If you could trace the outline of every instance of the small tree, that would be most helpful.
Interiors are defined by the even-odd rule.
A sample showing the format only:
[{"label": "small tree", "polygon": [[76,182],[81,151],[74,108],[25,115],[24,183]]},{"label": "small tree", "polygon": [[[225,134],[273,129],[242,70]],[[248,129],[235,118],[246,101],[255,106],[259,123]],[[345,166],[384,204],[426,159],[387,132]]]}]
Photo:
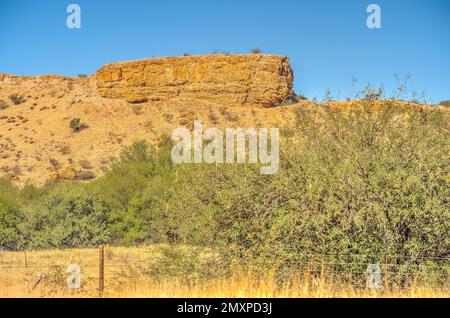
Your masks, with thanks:
[{"label": "small tree", "polygon": [[259,48],[257,47],[252,49],[249,51],[253,54],[261,54],[262,52],[263,51]]}]

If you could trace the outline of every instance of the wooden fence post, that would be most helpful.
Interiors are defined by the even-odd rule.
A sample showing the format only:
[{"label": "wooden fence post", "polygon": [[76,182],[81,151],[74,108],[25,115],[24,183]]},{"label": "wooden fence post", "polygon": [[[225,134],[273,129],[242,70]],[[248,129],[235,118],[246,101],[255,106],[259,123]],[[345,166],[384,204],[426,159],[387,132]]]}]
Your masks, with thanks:
[{"label": "wooden fence post", "polygon": [[103,295],[104,289],[104,245],[100,245],[99,248],[99,291],[100,295]]},{"label": "wooden fence post", "polygon": [[386,256],[385,259],[385,263],[386,263],[384,267],[384,278],[383,276],[384,282],[384,291],[387,295],[389,287],[388,280],[389,271],[388,268],[389,264],[388,263],[388,256]]}]

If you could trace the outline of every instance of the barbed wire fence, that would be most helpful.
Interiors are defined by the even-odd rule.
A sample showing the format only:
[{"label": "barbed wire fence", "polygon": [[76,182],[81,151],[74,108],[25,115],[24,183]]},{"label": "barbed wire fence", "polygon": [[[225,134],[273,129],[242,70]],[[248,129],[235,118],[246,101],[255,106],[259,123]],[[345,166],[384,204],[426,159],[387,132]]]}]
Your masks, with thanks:
[{"label": "barbed wire fence", "polygon": [[[349,259],[356,259],[361,257],[355,254],[323,253],[310,252],[296,254],[296,259],[282,261],[283,265],[290,269],[295,268],[301,273],[312,275],[335,275],[339,277],[347,277],[354,287],[372,289],[387,289],[391,280],[395,281],[395,277],[403,276],[415,279],[422,275],[439,276],[444,290],[450,292],[450,256],[435,257],[427,256],[419,256],[415,257],[402,255],[390,255],[377,262],[370,263],[361,261],[326,261],[327,257],[339,257]],[[105,248],[102,244],[98,250],[98,259],[92,259],[80,265],[76,264],[54,264],[45,266],[31,262],[25,250],[23,254],[23,262],[0,263],[0,279],[3,273],[24,269],[33,272],[37,271],[35,279],[29,282],[27,287],[32,292],[47,280],[52,284],[65,287],[75,294],[83,294],[94,297],[101,297],[108,294],[107,286],[118,281],[125,271],[134,271],[140,274],[148,274],[149,259],[132,259],[126,258],[105,261]],[[388,261],[394,259],[401,260],[432,262],[432,264],[399,263]],[[107,285],[105,272],[108,272],[111,280]],[[86,287],[88,285],[92,287],[95,280],[99,280],[96,288]],[[97,275],[91,274],[98,267]],[[52,293],[51,289],[48,294]]]}]

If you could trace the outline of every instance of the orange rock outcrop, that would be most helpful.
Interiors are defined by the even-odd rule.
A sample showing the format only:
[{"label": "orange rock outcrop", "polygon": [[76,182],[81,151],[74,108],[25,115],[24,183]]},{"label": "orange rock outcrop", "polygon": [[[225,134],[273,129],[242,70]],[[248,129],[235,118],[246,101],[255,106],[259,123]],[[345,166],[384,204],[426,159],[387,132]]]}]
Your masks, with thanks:
[{"label": "orange rock outcrop", "polygon": [[156,58],[126,62],[115,63],[104,66],[95,74],[97,91],[100,96],[108,98],[121,98],[133,103],[162,100],[167,100],[174,97],[185,97],[203,100],[229,106],[260,106],[269,107],[281,102],[293,96],[293,75],[288,58],[284,56],[268,55],[227,55],[208,55]]}]

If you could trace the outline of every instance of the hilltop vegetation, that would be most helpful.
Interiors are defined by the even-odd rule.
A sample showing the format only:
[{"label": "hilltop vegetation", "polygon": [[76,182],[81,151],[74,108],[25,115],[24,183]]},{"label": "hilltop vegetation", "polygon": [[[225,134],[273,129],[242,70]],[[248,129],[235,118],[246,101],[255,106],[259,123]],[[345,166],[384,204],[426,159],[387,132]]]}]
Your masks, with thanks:
[{"label": "hilltop vegetation", "polygon": [[185,244],[212,248],[219,253],[225,268],[234,264],[245,264],[261,270],[271,268],[282,274],[293,268],[299,269],[312,259],[330,264],[337,270],[364,272],[368,263],[388,262],[394,266],[394,278],[401,282],[412,275],[422,275],[428,279],[448,283],[450,192],[449,182],[450,136],[448,114],[437,108],[396,107],[393,102],[360,100],[356,105],[343,111],[325,104],[315,108],[301,107],[297,109],[295,121],[284,128],[279,173],[273,176],[261,175],[256,165],[172,165],[170,158],[171,144],[169,138],[161,138],[157,148],[142,141],[123,149],[121,157],[103,177],[87,183],[58,181],[38,188],[29,185],[20,190],[5,180],[0,182],[0,246],[9,250],[80,247],[92,247],[102,243],[133,245],[143,243]]},{"label": "hilltop vegetation", "polygon": [[438,104],[442,106],[450,107],[450,100],[444,100],[446,101],[442,101]]}]

